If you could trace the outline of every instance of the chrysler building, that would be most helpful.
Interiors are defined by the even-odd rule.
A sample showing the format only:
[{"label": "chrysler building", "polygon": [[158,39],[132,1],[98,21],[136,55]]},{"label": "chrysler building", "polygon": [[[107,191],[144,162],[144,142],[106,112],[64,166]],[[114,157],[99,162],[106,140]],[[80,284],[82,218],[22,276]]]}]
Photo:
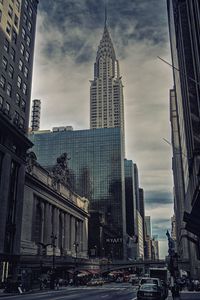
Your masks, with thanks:
[{"label": "chrysler building", "polygon": [[123,86],[120,74],[119,66],[119,62],[116,58],[115,51],[113,45],[107,26],[106,17],[105,18],[105,23],[103,35],[99,45],[96,57],[96,61],[94,64],[94,80],[90,81],[91,84],[90,89],[90,129],[99,128],[120,127],[124,137],[124,107],[123,90]]}]

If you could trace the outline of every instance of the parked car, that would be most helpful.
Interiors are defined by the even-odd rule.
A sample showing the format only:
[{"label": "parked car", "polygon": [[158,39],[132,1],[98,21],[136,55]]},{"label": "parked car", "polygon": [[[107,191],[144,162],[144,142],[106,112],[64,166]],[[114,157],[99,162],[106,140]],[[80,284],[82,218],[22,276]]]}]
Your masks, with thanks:
[{"label": "parked car", "polygon": [[118,277],[115,282],[118,283],[122,283],[123,281],[123,277]]},{"label": "parked car", "polygon": [[162,291],[160,287],[156,284],[149,283],[145,283],[140,286],[137,293],[137,300],[161,300],[162,298]]}]

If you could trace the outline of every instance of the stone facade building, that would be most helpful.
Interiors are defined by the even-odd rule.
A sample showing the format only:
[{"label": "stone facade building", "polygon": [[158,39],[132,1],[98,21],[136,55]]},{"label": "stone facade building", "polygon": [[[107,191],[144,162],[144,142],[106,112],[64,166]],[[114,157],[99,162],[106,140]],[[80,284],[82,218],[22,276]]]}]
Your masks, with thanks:
[{"label": "stone facade building", "polygon": [[[35,267],[36,271],[41,264],[41,259],[43,268],[65,268],[73,266],[75,260],[86,259],[88,255],[88,200],[71,191],[63,182],[62,176],[55,181],[55,177],[39,165],[36,161],[36,157],[33,152],[29,154],[25,180],[24,201],[22,225],[21,250],[21,266],[23,269],[25,265],[29,268]],[[52,264],[53,262],[52,257],[54,256],[54,266]]]}]

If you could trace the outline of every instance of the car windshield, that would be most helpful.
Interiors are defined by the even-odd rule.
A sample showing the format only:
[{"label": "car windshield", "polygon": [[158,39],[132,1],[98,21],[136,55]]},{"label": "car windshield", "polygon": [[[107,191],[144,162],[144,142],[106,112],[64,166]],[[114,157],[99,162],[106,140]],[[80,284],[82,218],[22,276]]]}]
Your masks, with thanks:
[{"label": "car windshield", "polygon": [[148,291],[146,290],[151,291],[157,291],[158,289],[157,285],[155,284],[143,284],[140,289],[141,290],[143,290]]}]

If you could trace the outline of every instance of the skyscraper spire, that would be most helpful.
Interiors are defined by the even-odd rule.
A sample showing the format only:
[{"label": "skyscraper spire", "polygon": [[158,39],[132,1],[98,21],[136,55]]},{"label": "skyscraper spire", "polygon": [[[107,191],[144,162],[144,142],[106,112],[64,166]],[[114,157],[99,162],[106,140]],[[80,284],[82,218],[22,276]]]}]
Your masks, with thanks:
[{"label": "skyscraper spire", "polygon": [[107,27],[107,0],[105,0],[105,16],[104,27]]},{"label": "skyscraper spire", "polygon": [[107,0],[105,0],[105,19],[103,35],[100,41],[97,52],[96,59],[94,66],[94,79],[89,82],[91,83],[90,90],[90,128],[110,128],[117,127],[121,128],[124,136],[124,109],[123,86],[121,79],[118,60],[117,60],[114,48],[107,26]]}]

